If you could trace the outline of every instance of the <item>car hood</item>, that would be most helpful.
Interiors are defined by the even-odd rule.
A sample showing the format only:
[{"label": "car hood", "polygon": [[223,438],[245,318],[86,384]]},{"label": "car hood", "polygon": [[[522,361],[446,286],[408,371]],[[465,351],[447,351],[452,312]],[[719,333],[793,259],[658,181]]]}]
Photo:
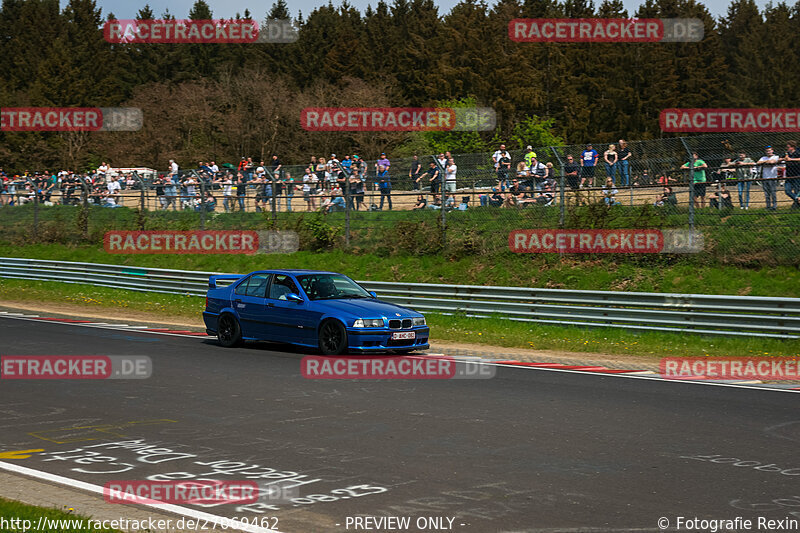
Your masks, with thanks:
[{"label": "car hood", "polygon": [[395,314],[399,313],[403,317],[415,317],[422,316],[421,313],[393,304],[374,299],[342,299],[338,300],[323,300],[313,301],[312,305],[323,312],[338,313],[348,313],[352,315],[356,318],[379,318],[384,316],[390,319],[395,318],[400,318]]}]

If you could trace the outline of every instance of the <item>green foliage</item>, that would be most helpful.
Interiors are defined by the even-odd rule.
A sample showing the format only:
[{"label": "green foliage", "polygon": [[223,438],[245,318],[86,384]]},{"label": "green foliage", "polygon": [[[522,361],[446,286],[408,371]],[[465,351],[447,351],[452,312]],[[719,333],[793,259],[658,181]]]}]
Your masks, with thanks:
[{"label": "green foliage", "polygon": [[564,144],[564,140],[553,132],[555,121],[554,117],[543,119],[535,115],[526,117],[526,118],[514,125],[513,132],[510,138],[512,143],[514,143],[518,149],[524,149],[528,144],[534,147],[545,146],[556,146]]}]

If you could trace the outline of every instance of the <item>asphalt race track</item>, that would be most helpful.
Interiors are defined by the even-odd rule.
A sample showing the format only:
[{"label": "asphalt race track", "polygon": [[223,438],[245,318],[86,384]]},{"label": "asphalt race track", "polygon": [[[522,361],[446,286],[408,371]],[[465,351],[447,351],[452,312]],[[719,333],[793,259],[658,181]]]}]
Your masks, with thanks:
[{"label": "asphalt race track", "polygon": [[0,318],[3,355],[148,355],[153,361],[153,377],[141,380],[0,380],[0,451],[43,449],[26,459],[4,462],[101,486],[111,480],[174,479],[254,479],[298,487],[299,503],[187,506],[223,517],[276,516],[281,532],[345,532],[347,516],[411,517],[411,532],[418,517],[453,519],[451,528],[427,528],[423,531],[492,532],[659,531],[658,519],[665,516],[673,526],[678,517],[796,519],[800,516],[800,414],[795,393],[521,368],[500,367],[495,378],[486,380],[369,381],[305,380],[300,374],[301,352],[281,351],[266,343],[225,350],[212,340],[6,318]]}]

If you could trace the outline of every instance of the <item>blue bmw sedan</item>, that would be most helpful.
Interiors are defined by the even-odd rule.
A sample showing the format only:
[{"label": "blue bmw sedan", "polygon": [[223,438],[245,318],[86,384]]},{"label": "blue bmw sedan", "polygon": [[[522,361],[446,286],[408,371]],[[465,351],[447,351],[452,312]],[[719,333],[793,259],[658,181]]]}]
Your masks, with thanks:
[{"label": "blue bmw sedan", "polygon": [[[209,335],[216,335],[221,346],[230,347],[247,340],[270,341],[317,348],[325,355],[335,355],[351,352],[371,352],[380,351],[407,352],[428,348],[429,329],[423,315],[412,310],[382,301],[345,275],[331,272],[300,270],[255,271],[247,275],[220,275],[210,276],[203,318]],[[229,285],[218,287],[218,281],[233,281]]]}]

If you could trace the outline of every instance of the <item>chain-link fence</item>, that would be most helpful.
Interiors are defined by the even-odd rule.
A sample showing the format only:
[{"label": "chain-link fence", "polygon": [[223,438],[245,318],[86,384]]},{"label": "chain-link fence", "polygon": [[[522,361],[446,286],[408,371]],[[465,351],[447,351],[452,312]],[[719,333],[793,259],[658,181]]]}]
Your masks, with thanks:
[{"label": "chain-link fence", "polygon": [[[736,262],[797,264],[800,238],[800,204],[794,199],[800,191],[800,151],[795,154],[791,134],[730,134],[584,145],[546,147],[478,154],[434,154],[391,161],[319,160],[309,164],[224,171],[214,175],[195,169],[144,180],[134,173],[118,180],[120,187],[109,186],[110,179],[68,178],[47,190],[30,178],[8,182],[0,195],[4,205],[30,204],[23,209],[2,209],[4,234],[48,241],[67,233],[76,238],[93,240],[109,229],[247,229],[263,227],[304,230],[308,248],[336,245],[381,252],[432,253],[447,249],[470,253],[490,253],[508,249],[508,233],[516,229],[688,228],[704,232],[707,251]],[[52,204],[75,205],[79,209],[50,214]],[[102,206],[134,209],[106,209]]]}]

